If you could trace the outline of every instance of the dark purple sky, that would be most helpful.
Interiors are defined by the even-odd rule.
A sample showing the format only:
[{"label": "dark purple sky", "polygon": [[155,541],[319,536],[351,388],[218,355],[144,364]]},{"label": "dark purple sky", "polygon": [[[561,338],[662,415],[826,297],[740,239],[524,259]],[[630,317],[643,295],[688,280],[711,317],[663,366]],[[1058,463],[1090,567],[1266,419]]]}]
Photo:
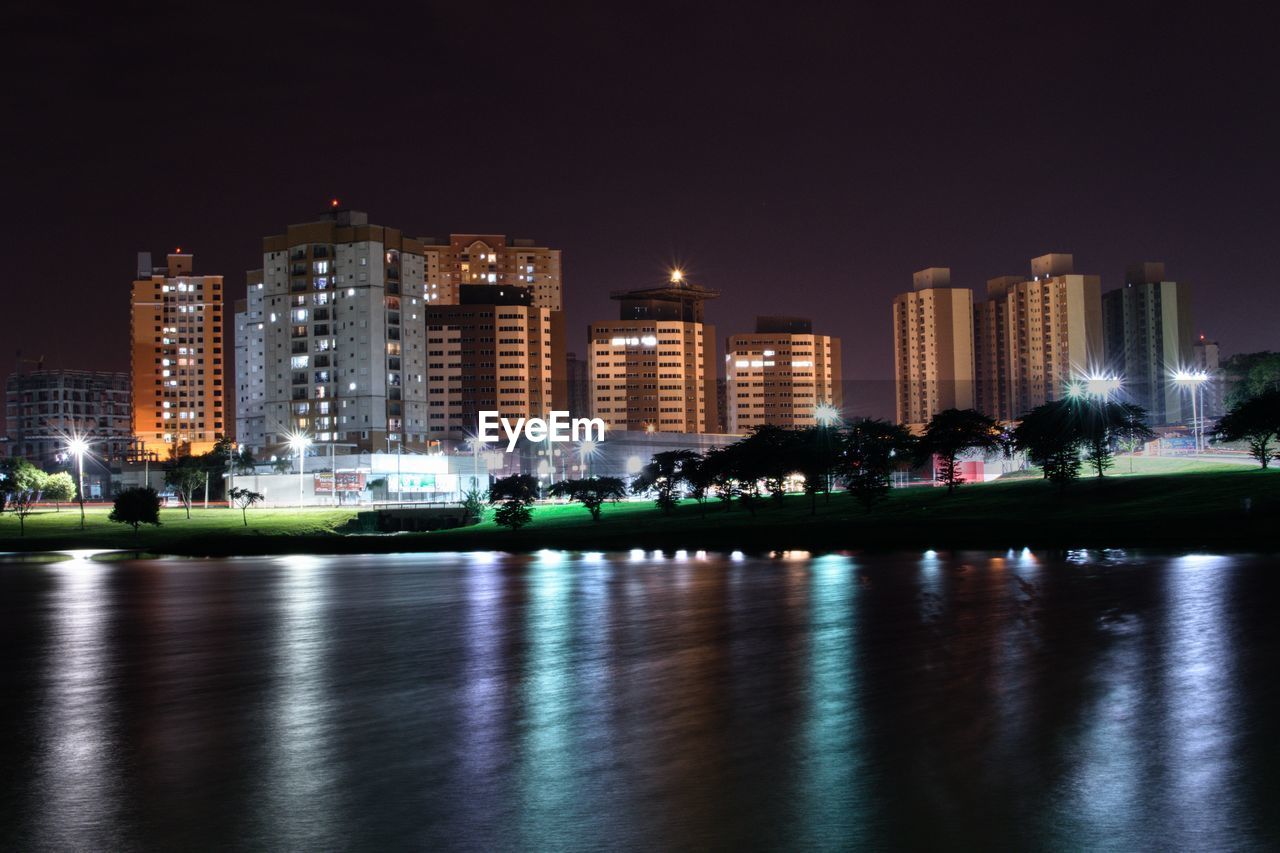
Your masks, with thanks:
[{"label": "dark purple sky", "polygon": [[1280,117],[1275,15],[1214,3],[1191,15],[1166,2],[1049,13],[1008,6],[896,4],[894,11],[848,3],[701,4],[619,3],[367,5],[196,5],[109,4],[92,16],[32,4],[4,14],[5,113],[4,306],[0,314],[0,374],[10,371],[17,347],[59,366],[126,368],[128,361],[127,301],[136,250],[195,252],[198,272],[224,274],[238,295],[244,269],[259,265],[260,236],[313,217],[331,195],[411,234],[488,231],[531,237],[563,249],[572,348],[581,351],[586,322],[614,314],[608,290],[653,282],[678,258],[696,281],[725,292],[708,312],[722,334],[748,328],[755,313],[803,313],[842,339],[849,378],[887,379],[891,368],[889,304],[917,268],[949,264],[959,284],[1026,269],[1031,255],[1073,251],[1078,271],[1102,273],[1105,288],[1116,287],[1129,260],[1165,260],[1169,275],[1195,284],[1196,326],[1232,352],[1277,347],[1277,235],[1280,224]]}]

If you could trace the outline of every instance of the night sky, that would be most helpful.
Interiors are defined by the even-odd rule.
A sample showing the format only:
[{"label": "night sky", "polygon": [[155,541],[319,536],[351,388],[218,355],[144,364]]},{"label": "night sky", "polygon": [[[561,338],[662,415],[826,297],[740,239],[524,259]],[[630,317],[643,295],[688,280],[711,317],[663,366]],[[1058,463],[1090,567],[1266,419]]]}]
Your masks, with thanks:
[{"label": "night sky", "polygon": [[4,307],[0,311],[0,375],[12,370],[17,348],[56,367],[128,368],[128,295],[138,250],[195,252],[197,273],[222,273],[238,297],[245,269],[260,266],[260,237],[316,216],[331,196],[407,233],[504,232],[563,249],[571,350],[582,352],[587,322],[615,316],[608,290],[654,283],[674,261],[725,296],[708,310],[721,335],[749,329],[755,313],[813,314],[818,330],[842,336],[847,378],[886,380],[892,375],[890,301],[921,267],[951,265],[956,283],[978,287],[990,276],[1027,271],[1029,257],[1051,251],[1074,252],[1077,272],[1099,273],[1110,290],[1131,260],[1164,260],[1169,276],[1195,284],[1195,325],[1231,352],[1276,348],[1280,125],[1274,15],[1213,3],[1194,16],[1166,2],[1052,13],[1005,6],[895,4],[893,11],[849,4],[597,4],[320,4],[107,5],[91,16],[31,3],[4,13],[5,114]]}]

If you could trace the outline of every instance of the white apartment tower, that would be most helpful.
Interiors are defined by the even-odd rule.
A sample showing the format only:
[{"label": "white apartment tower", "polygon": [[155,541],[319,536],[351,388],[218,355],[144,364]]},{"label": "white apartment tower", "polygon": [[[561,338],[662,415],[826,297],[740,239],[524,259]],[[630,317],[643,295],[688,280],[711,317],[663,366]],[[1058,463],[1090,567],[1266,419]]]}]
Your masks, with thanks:
[{"label": "white apartment tower", "polygon": [[264,238],[260,287],[251,287],[245,313],[245,357],[252,377],[254,359],[259,357],[255,323],[261,325],[262,397],[254,400],[254,385],[248,385],[245,411],[238,414],[237,425],[246,429],[243,443],[253,448],[257,442],[256,419],[261,418],[262,451],[282,454],[291,434],[306,434],[313,442],[350,444],[360,451],[386,450],[403,444],[406,449],[427,448],[424,259],[421,243],[392,228],[370,224],[364,212],[334,209],[313,222],[289,226],[284,234]]}]

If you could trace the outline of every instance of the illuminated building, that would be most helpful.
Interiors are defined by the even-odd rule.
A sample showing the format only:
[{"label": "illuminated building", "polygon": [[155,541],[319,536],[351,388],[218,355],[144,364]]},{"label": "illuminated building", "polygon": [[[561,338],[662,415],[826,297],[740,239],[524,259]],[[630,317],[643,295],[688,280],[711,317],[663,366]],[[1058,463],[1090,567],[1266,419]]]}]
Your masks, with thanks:
[{"label": "illuminated building", "polygon": [[131,292],[131,366],[134,433],[145,451],[165,456],[174,445],[189,442],[193,454],[207,452],[224,432],[224,381],[226,377],[222,323],[223,301],[223,277],[193,275],[193,256],[178,250],[167,255],[166,267],[152,267],[151,253],[139,252],[137,276]]},{"label": "illuminated building", "polygon": [[896,414],[898,422],[919,430],[939,411],[953,408],[972,408],[974,399],[973,302],[971,289],[951,287],[950,269],[934,267],[913,274],[913,290],[896,297],[893,304]]},{"label": "illuminated building", "polygon": [[89,442],[90,457],[100,460],[120,460],[131,454],[133,439],[133,426],[131,406],[132,377],[127,373],[78,370],[43,369],[28,373],[14,373],[7,378],[5,400],[6,428],[9,455],[26,459],[49,471],[65,457],[70,436],[84,436]]},{"label": "illuminated building", "polygon": [[985,414],[1000,420],[1014,420],[1039,405],[1063,397],[1072,378],[1102,368],[1104,352],[1100,277],[1074,273],[1071,254],[1047,254],[1031,260],[1031,278],[1005,276],[988,281],[988,300],[974,310],[976,400]]},{"label": "illuminated building", "polygon": [[425,294],[428,302],[435,304],[457,304],[459,300],[459,287],[469,284],[511,285],[526,288],[531,292],[534,307],[562,311],[561,250],[537,246],[530,239],[510,239],[502,235],[482,234],[452,234],[447,242],[437,238],[421,238],[424,256]]},{"label": "illuminated building", "polygon": [[611,297],[621,303],[619,320],[591,323],[588,332],[588,357],[593,415],[604,420],[609,429],[654,432],[707,433],[716,431],[719,424],[716,387],[715,327],[704,323],[703,303],[719,296],[719,292],[688,283],[678,271],[668,283],[658,287],[614,292]]},{"label": "illuminated building", "polygon": [[284,455],[289,434],[307,434],[317,445],[342,443],[361,451],[385,450],[402,445],[407,449],[427,448],[424,292],[424,258],[421,243],[393,228],[371,224],[364,212],[338,209],[336,205],[313,222],[288,226],[284,234],[264,238],[261,282],[253,281],[246,304],[244,347],[251,369],[260,345],[263,370],[262,399],[248,399],[236,422],[249,432],[242,441],[251,448],[257,440],[255,424],[260,417],[264,450]]},{"label": "illuminated building", "polygon": [[817,405],[828,402],[838,410],[842,403],[839,338],[812,333],[812,321],[806,318],[769,316],[757,317],[755,332],[734,335],[728,338],[726,348],[726,388],[727,430],[731,433],[744,433],[753,427],[767,424],[785,427],[802,427],[815,425]]},{"label": "illuminated building", "polygon": [[1188,396],[1172,380],[1172,373],[1192,367],[1194,334],[1191,317],[1189,284],[1165,280],[1164,264],[1150,262],[1132,265],[1126,272],[1124,287],[1103,294],[1102,301],[1107,367],[1124,378],[1125,398],[1147,409],[1149,423],[1160,425],[1180,423],[1191,416]]},{"label": "illuminated building", "polygon": [[552,410],[564,406],[556,397],[564,382],[559,369],[564,364],[562,314],[534,304],[534,296],[530,289],[506,285],[463,285],[458,288],[459,304],[432,304],[425,313],[428,386],[427,416],[431,438],[463,443],[476,434],[479,411],[495,411],[507,419],[547,417]]}]

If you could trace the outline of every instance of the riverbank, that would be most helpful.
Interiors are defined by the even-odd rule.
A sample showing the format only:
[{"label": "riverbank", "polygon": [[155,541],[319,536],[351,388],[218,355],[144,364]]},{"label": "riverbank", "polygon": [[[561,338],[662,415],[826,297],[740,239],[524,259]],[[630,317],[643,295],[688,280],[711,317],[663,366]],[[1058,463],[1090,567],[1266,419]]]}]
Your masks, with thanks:
[{"label": "riverbank", "polygon": [[598,523],[578,504],[534,506],[532,523],[517,532],[498,527],[491,520],[466,528],[425,533],[375,534],[355,533],[355,509],[251,509],[246,528],[239,512],[226,509],[194,510],[189,520],[183,510],[163,510],[161,528],[143,528],[135,538],[132,528],[107,521],[107,509],[90,509],[83,532],[75,506],[28,516],[24,537],[12,512],[0,517],[0,551],[41,551],[83,549],[123,549],[196,556],[296,553],[361,553],[492,550],[519,552],[547,548],[573,550],[685,549],[761,551],[795,549],[818,551],[875,548],[1084,548],[1145,547],[1187,549],[1273,550],[1280,544],[1280,472],[1238,467],[1229,469],[1184,466],[1167,475],[1131,475],[1082,480],[1064,491],[1036,478],[963,486],[950,496],[941,488],[896,489],[869,513],[849,496],[840,492],[814,502],[795,494],[781,502],[761,501],[754,515],[736,501],[727,508],[721,501],[683,502],[667,515],[645,500],[606,505]]}]

